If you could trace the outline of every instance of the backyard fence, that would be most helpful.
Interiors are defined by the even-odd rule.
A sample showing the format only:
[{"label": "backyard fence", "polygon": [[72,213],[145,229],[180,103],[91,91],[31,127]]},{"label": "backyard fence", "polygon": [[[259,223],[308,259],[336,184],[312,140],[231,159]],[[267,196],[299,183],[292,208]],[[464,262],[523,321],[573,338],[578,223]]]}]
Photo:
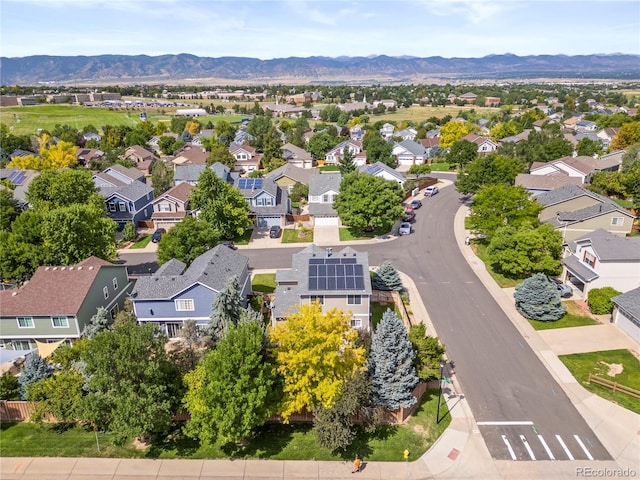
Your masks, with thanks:
[{"label": "backyard fence", "polygon": [[633,397],[640,399],[640,391],[620,384],[616,382],[605,379],[589,373],[587,383],[593,383],[611,389],[615,392],[620,392]]},{"label": "backyard fence", "polygon": [[412,322],[405,304],[403,302],[400,293],[393,291],[372,290],[371,301],[382,304],[395,304],[397,310],[400,314],[401,319],[407,330],[412,326]]}]

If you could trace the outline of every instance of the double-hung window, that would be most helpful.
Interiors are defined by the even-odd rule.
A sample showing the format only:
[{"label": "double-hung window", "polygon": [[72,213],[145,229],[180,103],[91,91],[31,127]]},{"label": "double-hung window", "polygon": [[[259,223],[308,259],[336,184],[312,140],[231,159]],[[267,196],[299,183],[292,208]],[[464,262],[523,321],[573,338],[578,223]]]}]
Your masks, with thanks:
[{"label": "double-hung window", "polygon": [[69,327],[69,322],[67,317],[52,317],[52,324],[53,328],[65,328]]}]

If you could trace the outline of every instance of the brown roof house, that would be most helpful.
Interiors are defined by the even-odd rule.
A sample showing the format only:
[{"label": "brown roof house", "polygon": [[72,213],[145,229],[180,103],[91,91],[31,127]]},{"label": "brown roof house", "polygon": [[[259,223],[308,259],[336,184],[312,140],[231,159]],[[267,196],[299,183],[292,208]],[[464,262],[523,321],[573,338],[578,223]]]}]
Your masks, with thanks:
[{"label": "brown roof house", "polygon": [[205,149],[201,147],[197,147],[190,145],[186,145],[177,152],[175,157],[172,161],[174,165],[206,165],[209,153]]},{"label": "brown roof house", "polygon": [[173,227],[188,215],[190,214],[189,198],[194,187],[189,182],[182,182],[162,194],[153,201],[153,213],[151,218],[154,223],[154,228],[163,228],[167,230]]},{"label": "brown roof house", "polygon": [[236,161],[234,168],[236,170],[240,170],[247,174],[260,169],[262,155],[257,153],[255,148],[249,145],[232,143],[229,148],[229,151]]},{"label": "brown roof house", "polygon": [[159,160],[153,153],[139,145],[135,145],[127,148],[122,156],[123,160],[128,160],[135,164],[136,168],[143,172],[146,175],[150,175],[155,162]]},{"label": "brown roof house", "polygon": [[76,265],[70,266],[43,266],[38,268],[30,280],[26,282],[19,288],[0,291],[0,345],[14,349],[28,350],[36,347],[35,341],[46,342],[75,339],[80,337],[83,330],[99,307],[104,307],[113,318],[124,305],[124,301],[134,285],[129,281],[126,266],[112,264],[96,257],[90,257]]},{"label": "brown roof house", "polygon": [[548,162],[534,162],[531,167],[530,172],[533,175],[565,175],[580,178],[582,183],[590,183],[591,177],[597,171],[616,171],[620,170],[622,154],[618,155],[606,155],[600,158],[595,158],[590,156],[564,157]]}]

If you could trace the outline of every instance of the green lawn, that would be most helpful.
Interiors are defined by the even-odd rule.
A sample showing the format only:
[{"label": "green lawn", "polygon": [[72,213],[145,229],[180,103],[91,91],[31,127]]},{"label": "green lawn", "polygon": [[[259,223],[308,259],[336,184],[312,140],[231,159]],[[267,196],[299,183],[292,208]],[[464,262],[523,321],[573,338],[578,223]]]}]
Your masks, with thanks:
[{"label": "green lawn", "polygon": [[575,302],[571,301],[565,301],[564,304],[567,308],[567,313],[562,318],[555,322],[544,322],[533,320],[528,320],[535,330],[545,330],[559,328],[564,328],[581,326],[596,325],[600,323],[597,320],[585,315]]},{"label": "green lawn", "polygon": [[271,293],[275,291],[276,285],[276,273],[261,273],[253,275],[252,282],[252,290],[255,291],[267,293]]},{"label": "green lawn", "polygon": [[137,241],[130,246],[131,249],[140,249],[146,247],[151,240],[152,239],[152,235],[150,234],[146,234],[148,235],[145,235]]},{"label": "green lawn", "polygon": [[288,228],[283,230],[282,237],[282,243],[297,243],[306,242],[308,243],[313,242],[313,229],[303,228],[290,229]]},{"label": "green lawn", "polygon": [[486,268],[488,272],[496,282],[501,288],[507,288],[514,287],[523,281],[522,279],[517,279],[508,277],[494,271],[492,267],[488,264],[486,251],[487,249],[487,245],[483,243],[472,243],[474,249],[479,259],[484,263]]},{"label": "green lawn", "polygon": [[242,236],[234,238],[233,240],[234,244],[239,245],[248,245],[251,238],[252,232],[253,234],[253,229],[247,229]]},{"label": "green lawn", "polygon": [[375,330],[382,317],[384,313],[387,309],[391,309],[401,319],[400,313],[397,309],[396,304],[390,304],[384,305],[380,303],[376,302],[371,302],[371,316],[372,328]]},{"label": "green lawn", "polygon": [[272,424],[261,427],[256,435],[245,448],[236,447],[226,448],[217,446],[207,447],[201,446],[197,441],[185,438],[177,427],[169,437],[157,440],[145,451],[138,451],[129,446],[117,448],[110,445],[110,436],[99,433],[101,451],[97,452],[94,432],[79,428],[57,432],[50,426],[41,426],[29,423],[3,424],[1,432],[2,455],[7,457],[16,456],[114,457],[179,458],[254,458],[288,460],[352,460],[356,453],[366,461],[402,461],[402,452],[409,447],[412,459],[417,459],[430,447],[451,422],[444,400],[441,405],[441,422],[436,425],[435,418],[438,399],[437,390],[425,392],[422,403],[406,425],[381,426],[375,434],[367,434],[361,431],[351,447],[344,453],[336,455],[318,446],[310,425],[292,425]]},{"label": "green lawn", "polygon": [[319,171],[322,172],[334,172],[339,171],[339,166],[337,165],[326,165],[319,167]]},{"label": "green lawn", "polygon": [[441,162],[439,163],[432,163],[430,166],[432,171],[450,171],[450,164],[446,162]]},{"label": "green lawn", "polygon": [[365,232],[361,230],[350,227],[340,227],[339,230],[339,235],[340,241],[366,240],[371,239],[384,234],[389,233],[388,231],[376,230],[369,232]]},{"label": "green lawn", "polygon": [[[571,372],[574,377],[588,390],[604,398],[612,401],[636,413],[640,413],[640,399],[618,392],[613,392],[611,389],[594,384],[586,384],[589,373],[597,375],[608,380],[617,382],[633,389],[640,390],[640,361],[627,350],[612,350],[604,351],[558,356]],[[608,376],[609,365],[621,364],[623,368],[622,372],[614,376]]]}]

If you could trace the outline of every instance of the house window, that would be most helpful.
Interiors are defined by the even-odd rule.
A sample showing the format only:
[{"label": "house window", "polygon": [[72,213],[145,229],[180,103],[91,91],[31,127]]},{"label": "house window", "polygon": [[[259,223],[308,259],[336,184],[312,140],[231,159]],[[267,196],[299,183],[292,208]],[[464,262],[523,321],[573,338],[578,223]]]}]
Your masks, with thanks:
[{"label": "house window", "polygon": [[109,203],[108,205],[110,213],[111,212],[115,212],[116,210],[116,204],[114,203]]},{"label": "house window", "polygon": [[351,327],[356,328],[361,328],[362,326],[362,320],[359,318],[355,318],[355,317],[351,319]]},{"label": "house window", "polygon": [[13,342],[12,340],[13,348],[16,350],[29,350],[31,349],[30,342],[28,341],[18,340],[14,340]]},{"label": "house window", "polygon": [[162,203],[158,205],[158,211],[161,212],[171,212],[171,205],[167,203]]},{"label": "house window", "polygon": [[592,254],[586,251],[585,250],[584,257],[584,262],[592,268],[595,268],[596,261],[596,257]]},{"label": "house window", "polygon": [[623,225],[624,221],[623,217],[612,217],[611,221],[611,225],[614,226],[619,226]]},{"label": "house window", "polygon": [[174,301],[175,305],[175,310],[178,311],[194,311],[195,309],[194,300],[192,299],[177,299]]},{"label": "house window", "polygon": [[347,295],[347,304],[350,305],[359,305],[362,303],[361,296],[359,295]]},{"label": "house window", "polygon": [[113,286],[114,290],[117,290],[118,288],[118,282],[116,277],[114,277],[112,281]]},{"label": "house window", "polygon": [[52,324],[53,328],[65,328],[69,327],[68,317],[52,317]]},{"label": "house window", "polygon": [[322,306],[324,303],[324,296],[311,296],[310,298],[310,302],[312,303],[318,301]]},{"label": "house window", "polygon": [[106,286],[104,287],[103,288],[103,294],[105,299],[107,299],[109,298],[109,294],[108,287]]},{"label": "house window", "polygon": [[126,204],[123,202],[119,202],[119,211],[123,212],[126,211]]},{"label": "house window", "polygon": [[330,198],[328,194],[324,194],[322,198],[323,203],[327,203],[329,202],[329,198]]},{"label": "house window", "polygon": [[19,329],[20,328],[35,328],[34,322],[32,317],[17,317],[17,321]]}]

